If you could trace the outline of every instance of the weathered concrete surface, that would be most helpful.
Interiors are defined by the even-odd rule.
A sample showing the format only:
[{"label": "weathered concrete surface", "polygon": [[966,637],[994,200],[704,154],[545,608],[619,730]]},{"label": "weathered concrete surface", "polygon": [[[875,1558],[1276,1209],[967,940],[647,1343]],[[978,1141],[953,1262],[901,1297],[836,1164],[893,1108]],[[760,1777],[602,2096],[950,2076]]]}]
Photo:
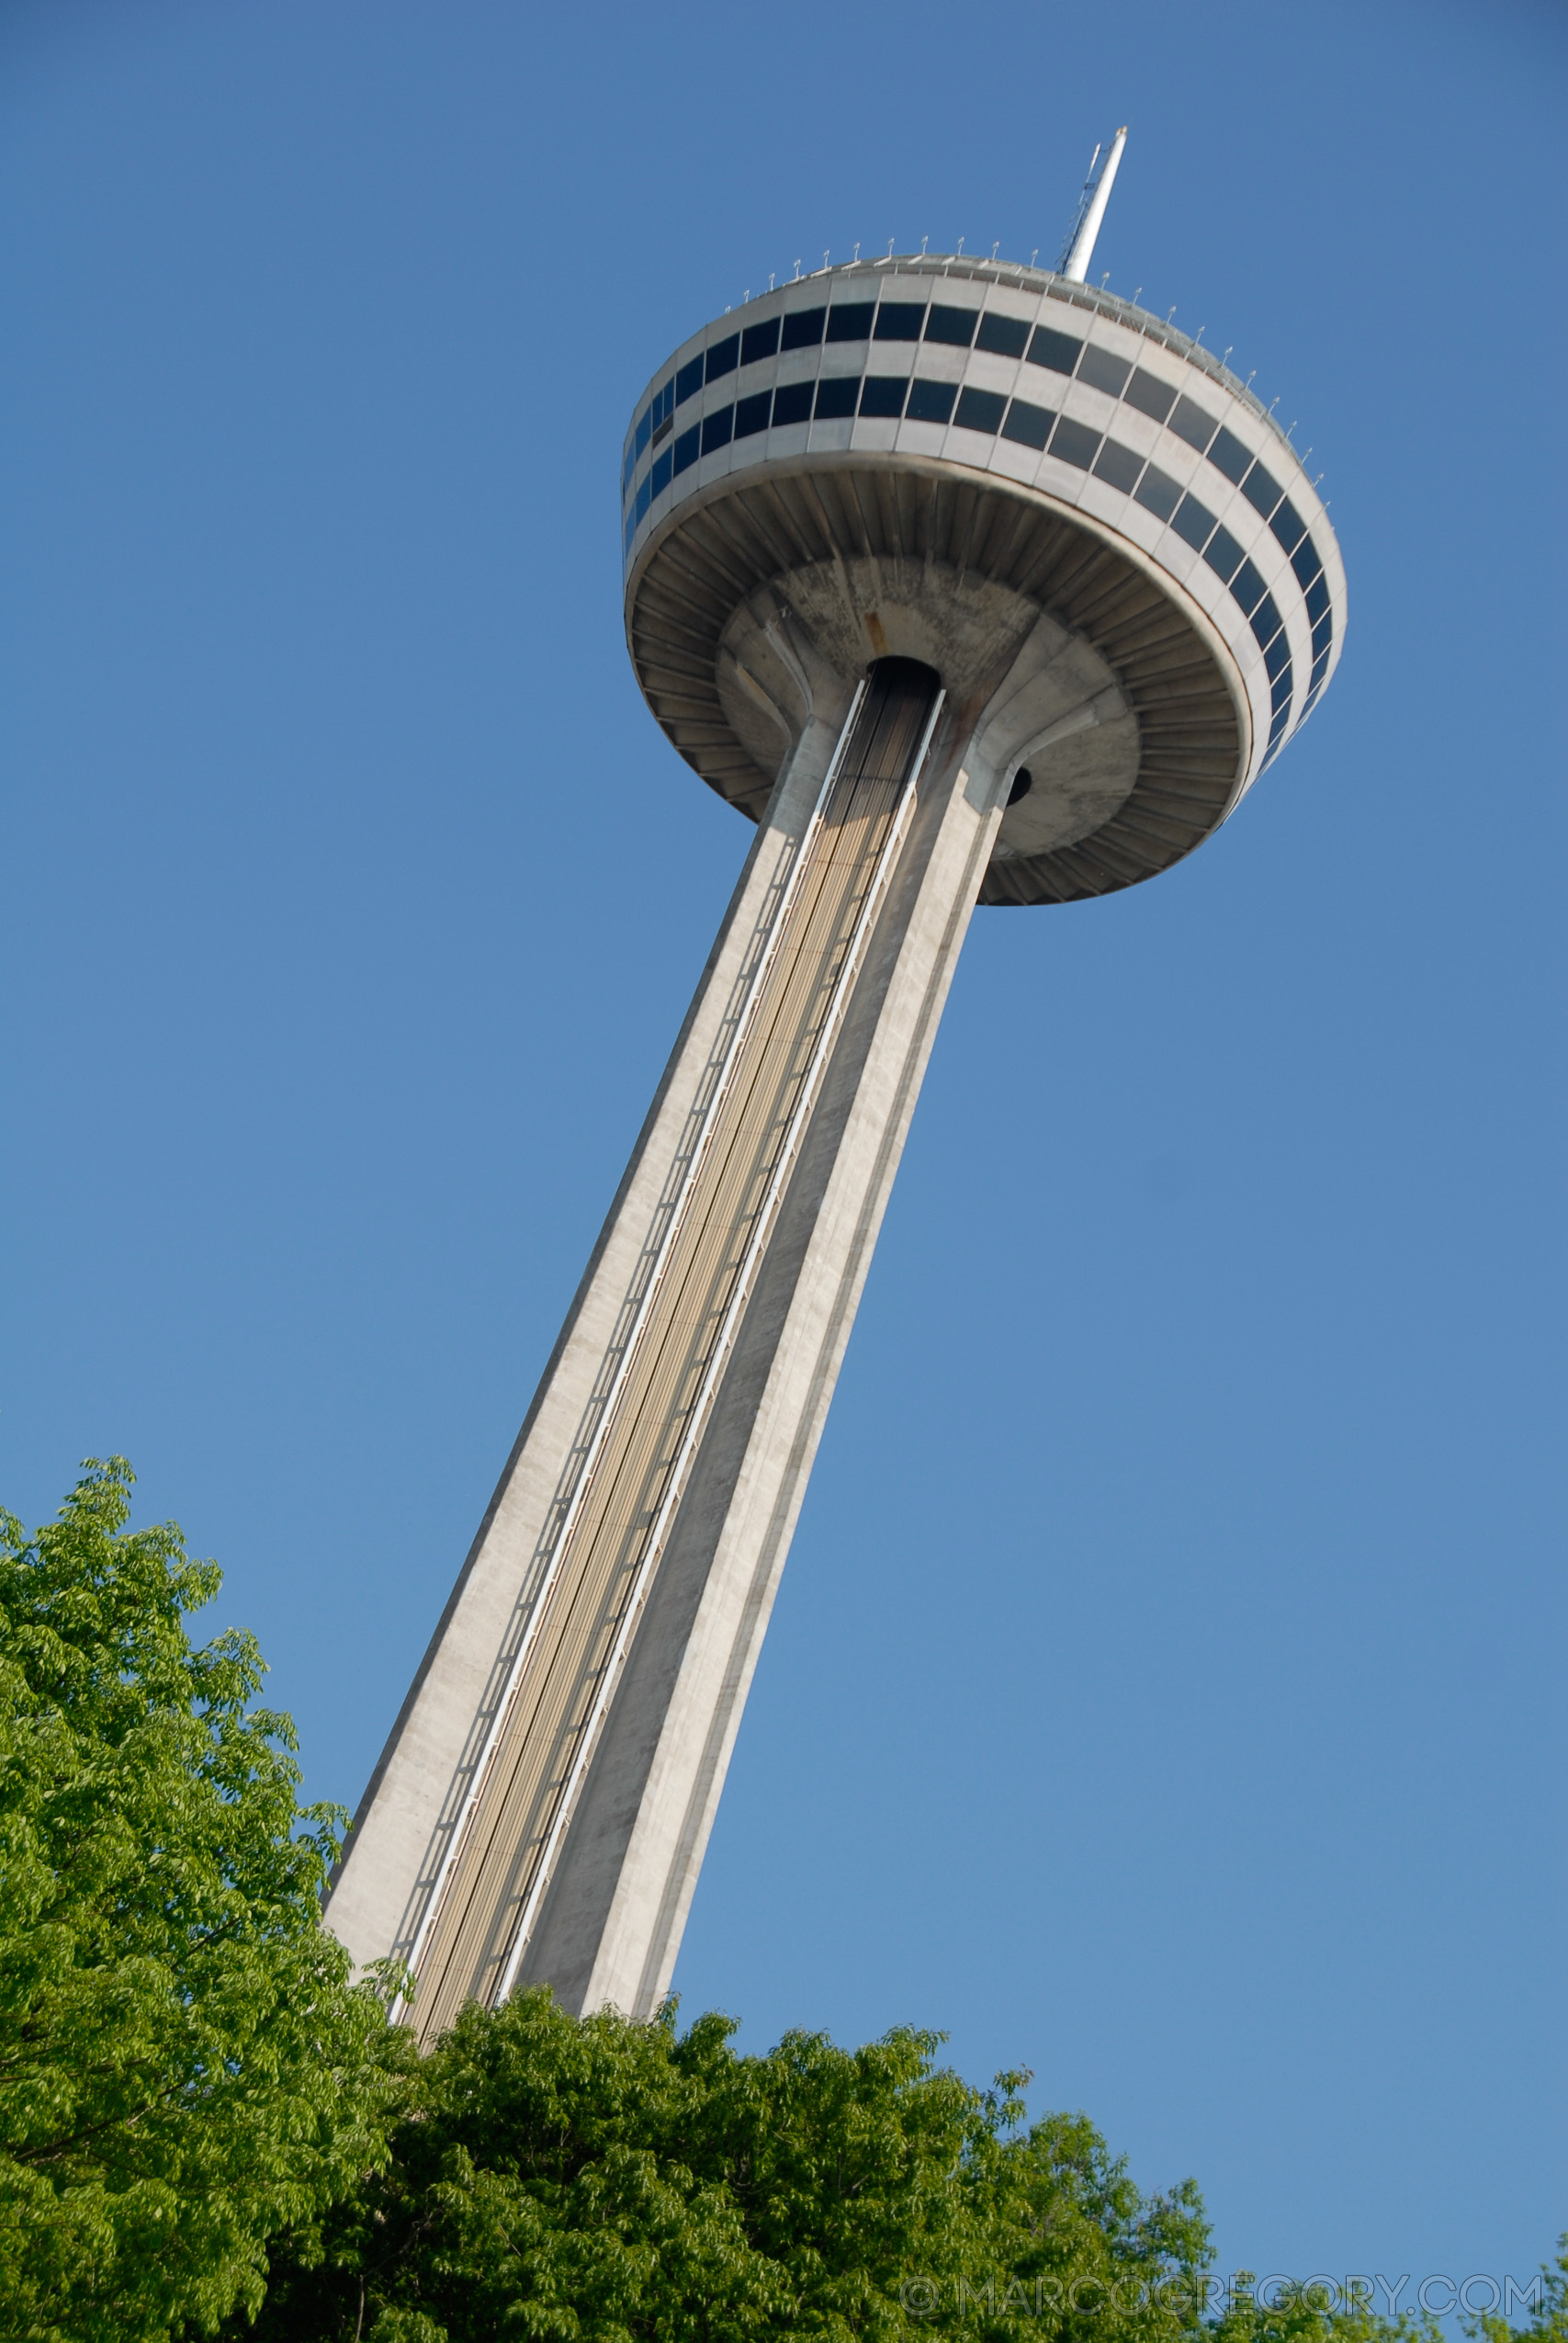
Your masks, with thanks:
[{"label": "weathered concrete surface", "polygon": [[[646,2015],[667,1990],[743,1704],[948,986],[1021,754],[1032,756],[1040,816],[1070,823],[1084,768],[1064,758],[1062,789],[1052,789],[1053,743],[1115,734],[1130,719],[1100,660],[1053,621],[1027,607],[950,647],[929,610],[886,597],[867,617],[874,643],[947,655],[967,690],[948,696],[760,1269],[602,1729],[598,1731],[514,1975],[547,1978],[571,2008],[615,2005]],[[475,1856],[455,1821],[472,1811],[481,1726],[497,1715],[508,1657],[540,1604],[540,1541],[633,1287],[760,925],[821,786],[853,686],[837,662],[853,653],[832,612],[804,611],[784,596],[756,597],[730,646],[731,688],[766,706],[785,743],[780,780],[623,1184],[512,1458],[360,1811],[328,1908],[329,1923],[361,1961],[439,1944],[443,1911]],[[484,1957],[433,1980],[423,2022],[448,2022],[464,1992],[493,1993],[504,1970],[504,1918],[522,1896],[502,1882]],[[486,1852],[523,1879],[526,1846]]]},{"label": "weathered concrete surface", "polygon": [[804,734],[752,847],[621,1184],[499,1484],[360,1805],[328,1903],[327,1922],[360,1962],[408,1947],[413,1891],[508,1630],[530,1598],[529,1571],[567,1454],[578,1431],[677,1151],[694,1092],[708,1061],[743,959],[776,873],[816,796],[852,692],[847,681]]},{"label": "weathered concrete surface", "polygon": [[571,1863],[558,1874],[524,1975],[547,1978],[573,2007],[617,2006],[646,2016],[666,1993],[748,1689],[938,1021],[988,853],[997,810],[975,809],[950,739],[943,765],[923,799],[871,962],[866,967],[703,1452],[575,1824]]}]

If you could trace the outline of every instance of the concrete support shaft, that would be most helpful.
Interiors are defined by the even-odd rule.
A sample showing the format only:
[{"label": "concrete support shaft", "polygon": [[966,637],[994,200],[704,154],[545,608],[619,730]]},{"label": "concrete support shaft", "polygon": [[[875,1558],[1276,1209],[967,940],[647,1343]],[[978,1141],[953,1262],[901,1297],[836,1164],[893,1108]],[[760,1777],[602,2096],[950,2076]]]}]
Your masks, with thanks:
[{"label": "concrete support shaft", "polygon": [[[565,1831],[506,1973],[502,1920],[522,1892],[502,1891],[481,1959],[462,1948],[416,1998],[413,2020],[427,2035],[449,2021],[466,1994],[493,1999],[502,1983],[547,1978],[570,2009],[613,2005],[647,2016],[665,1994],[751,1676],[943,1002],[999,822],[1008,754],[1039,719],[1026,685],[1061,650],[1043,631],[986,708],[946,709],[930,748],[769,1241]],[[540,1602],[536,1557],[637,1277],[761,924],[821,787],[850,700],[849,688],[813,662],[810,700],[635,1152],[504,1475],[364,1800],[328,1907],[329,1923],[361,1961],[434,1943],[434,1880],[451,1875],[455,1786],[473,1775],[478,1720],[495,1711],[502,1662]]]}]

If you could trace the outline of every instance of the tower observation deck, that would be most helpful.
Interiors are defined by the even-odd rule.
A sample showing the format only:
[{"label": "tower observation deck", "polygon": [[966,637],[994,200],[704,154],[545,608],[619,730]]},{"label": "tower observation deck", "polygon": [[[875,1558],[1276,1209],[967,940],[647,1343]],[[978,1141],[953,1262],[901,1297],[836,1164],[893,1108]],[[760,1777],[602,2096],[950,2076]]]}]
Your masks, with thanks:
[{"label": "tower observation deck", "polygon": [[1165,871],[1223,822],[1312,711],[1341,655],[1347,601],[1338,549],[1293,447],[1240,380],[1168,323],[1062,274],[934,255],[824,268],[716,319],[659,368],[636,406],[620,473],[626,641],[649,707],[686,763],[757,827],[734,896],[608,1218],[497,1490],[359,1810],[327,1919],[360,1960],[396,1952],[417,1977],[409,2019],[430,2040],[470,1997],[494,2003],[524,1981],[547,1979],[568,2006],[651,2013],[668,1985],[747,1691],[946,991],[974,907],[1053,904],[1111,892]]}]

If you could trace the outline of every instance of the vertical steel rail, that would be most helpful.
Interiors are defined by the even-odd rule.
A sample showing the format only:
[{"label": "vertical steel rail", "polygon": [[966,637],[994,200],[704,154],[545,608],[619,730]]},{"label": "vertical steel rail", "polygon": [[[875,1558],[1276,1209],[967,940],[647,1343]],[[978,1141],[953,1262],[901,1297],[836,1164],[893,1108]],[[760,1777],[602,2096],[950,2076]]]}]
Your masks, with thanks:
[{"label": "vertical steel rail", "polygon": [[612,1651],[604,1665],[601,1690],[558,1799],[556,1812],[490,2006],[498,2007],[512,1992],[550,1878],[553,1863],[593,1753],[654,1568],[660,1556],[743,1311],[807,1119],[897,853],[901,847],[919,775],[946,694],[938,691],[851,939],[725,1315],[631,1590]]},{"label": "vertical steel rail", "polygon": [[[440,1912],[479,1802],[570,1543],[592,1487],[594,1471],[616,1414],[617,1405],[695,1189],[698,1174],[779,947],[829,802],[866,696],[868,684],[859,683],[811,812],[796,843],[788,877],[762,952],[752,972],[746,997],[681,1183],[680,1190],[566,1510],[552,1539],[549,1559],[459,1812],[450,1827],[450,1835],[407,1957],[408,1967],[414,1972]],[[408,1997],[399,1993],[389,2013],[394,2023],[400,2018]]]}]

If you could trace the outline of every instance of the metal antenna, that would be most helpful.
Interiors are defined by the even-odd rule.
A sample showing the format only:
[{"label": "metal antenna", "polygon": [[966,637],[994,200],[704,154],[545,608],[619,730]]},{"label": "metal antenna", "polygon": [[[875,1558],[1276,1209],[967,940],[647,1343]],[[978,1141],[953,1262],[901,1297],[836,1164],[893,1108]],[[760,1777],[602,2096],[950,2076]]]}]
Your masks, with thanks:
[{"label": "metal antenna", "polygon": [[1095,175],[1102,147],[1097,143],[1077,211],[1064,248],[1058,270],[1070,281],[1084,282],[1126,139],[1126,125],[1116,131],[1105,165]]}]

